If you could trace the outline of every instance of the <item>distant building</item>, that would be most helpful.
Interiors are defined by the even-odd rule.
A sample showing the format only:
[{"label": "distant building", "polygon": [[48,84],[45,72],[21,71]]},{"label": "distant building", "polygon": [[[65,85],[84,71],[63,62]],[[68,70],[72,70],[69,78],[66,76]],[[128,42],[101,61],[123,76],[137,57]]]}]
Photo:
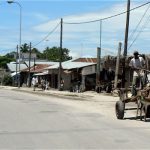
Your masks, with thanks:
[{"label": "distant building", "polygon": [[[23,61],[29,61],[29,53],[20,53],[20,60]],[[35,53],[31,53],[31,61],[34,61],[32,60],[37,59],[37,54]],[[14,57],[15,60],[16,58],[16,53],[13,53]],[[18,53],[17,62],[19,62],[19,55]],[[11,55],[12,55],[12,54],[11,53]]]},{"label": "distant building", "polygon": [[[24,62],[25,61],[29,60],[29,56],[30,54],[28,53],[21,53],[20,56],[20,60],[21,58]],[[32,60],[36,59],[37,57],[36,53],[31,53],[31,59]]]}]

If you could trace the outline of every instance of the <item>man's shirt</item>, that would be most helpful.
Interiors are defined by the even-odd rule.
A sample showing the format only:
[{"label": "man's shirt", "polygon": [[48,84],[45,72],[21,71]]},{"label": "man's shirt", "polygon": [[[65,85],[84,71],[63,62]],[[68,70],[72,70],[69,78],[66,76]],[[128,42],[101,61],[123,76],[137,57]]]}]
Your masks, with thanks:
[{"label": "man's shirt", "polygon": [[[132,58],[129,64],[129,66],[135,69],[142,69],[144,67],[145,63],[144,59],[142,58],[144,57],[140,57],[136,59],[134,58]],[[135,70],[133,74],[133,76],[138,76],[143,75],[143,71],[141,70]]]}]

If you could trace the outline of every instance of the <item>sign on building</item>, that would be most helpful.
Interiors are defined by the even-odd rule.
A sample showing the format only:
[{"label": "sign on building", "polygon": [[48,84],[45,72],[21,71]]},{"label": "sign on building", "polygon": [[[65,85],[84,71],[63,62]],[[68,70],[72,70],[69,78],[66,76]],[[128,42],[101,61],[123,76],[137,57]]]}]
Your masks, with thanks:
[{"label": "sign on building", "polygon": [[96,73],[96,66],[94,65],[90,66],[88,66],[83,68],[82,71],[82,75],[88,75]]}]

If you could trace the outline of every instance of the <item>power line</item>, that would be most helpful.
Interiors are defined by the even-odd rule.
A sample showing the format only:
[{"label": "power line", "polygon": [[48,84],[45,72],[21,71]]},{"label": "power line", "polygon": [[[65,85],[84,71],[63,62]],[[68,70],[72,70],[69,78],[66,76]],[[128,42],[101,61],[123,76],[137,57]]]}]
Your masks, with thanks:
[{"label": "power line", "polygon": [[60,25],[60,21],[47,35],[40,41],[38,42],[34,45],[31,47],[34,47],[38,45],[42,42],[46,40],[58,27]]},{"label": "power line", "polygon": [[146,25],[148,25],[149,20],[150,22],[150,14],[148,18],[149,19],[147,19],[141,28],[141,29],[133,41],[130,45],[128,49],[129,50],[137,39],[140,35],[144,29],[145,27],[146,29]]},{"label": "power line", "polygon": [[150,7],[150,4],[147,9],[146,9],[139,22],[129,37],[130,41],[131,40],[137,30],[139,26],[143,20]]},{"label": "power line", "polygon": [[10,49],[1,49],[0,52],[4,52],[6,51],[9,52],[7,51],[12,51],[12,50],[17,48],[12,48]]},{"label": "power line", "polygon": [[[128,11],[124,11],[124,12],[118,14],[103,18],[95,20],[84,22],[71,22],[73,23],[69,22],[62,22],[65,24],[84,24],[89,23],[96,22],[100,21],[105,20],[119,16],[126,13]],[[44,41],[57,29],[60,24],[60,21],[54,28],[54,29],[47,34],[43,39],[31,47],[34,47],[38,45]],[[148,4],[150,4],[150,2],[146,2],[148,3],[145,3],[141,5],[131,9],[129,10],[132,11],[139,8],[144,6]],[[1,50],[3,51],[7,51],[12,50],[10,49],[8,50]]]},{"label": "power line", "polygon": [[[103,20],[101,21],[105,20],[119,16],[124,14],[128,12],[126,11],[119,13],[111,16],[99,19],[95,20],[88,21],[82,22],[64,22],[64,24],[84,24],[96,22]],[[150,3],[150,2],[146,2],[148,3],[145,3],[141,5],[131,9],[129,10],[131,11],[135,10],[144,6]]]},{"label": "power line", "polygon": [[[54,28],[54,29],[49,32],[43,39],[34,45],[33,44],[32,48],[38,45],[44,41],[57,29],[60,24],[60,21]],[[0,52],[7,51],[9,51],[13,49],[15,49],[17,48],[12,48],[12,49],[0,50]]]}]

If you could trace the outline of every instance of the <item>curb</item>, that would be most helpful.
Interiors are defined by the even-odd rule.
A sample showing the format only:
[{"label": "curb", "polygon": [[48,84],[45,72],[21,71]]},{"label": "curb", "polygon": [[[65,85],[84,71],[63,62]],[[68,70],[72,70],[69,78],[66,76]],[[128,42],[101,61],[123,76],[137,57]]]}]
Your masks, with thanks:
[{"label": "curb", "polygon": [[51,96],[65,99],[80,100],[86,100],[86,96],[83,96],[75,94],[67,94],[53,93],[47,93],[49,92],[45,93],[43,92],[45,91],[30,91],[22,89],[12,89],[10,90],[16,91],[28,93],[43,96],[41,95],[47,96]]},{"label": "curb", "polygon": [[[42,95],[45,96],[50,96],[60,98],[73,100],[84,101],[91,101],[91,100],[95,101],[95,95],[86,94],[78,93],[65,93],[57,91],[54,90],[54,93],[51,89],[49,93],[47,90],[47,92],[39,90],[33,91],[33,89],[31,88],[26,89],[26,88],[11,87],[9,86],[0,86],[0,89],[10,90],[15,91],[28,93],[37,95],[42,96]],[[114,94],[112,95],[104,93],[101,93],[99,96],[101,95],[106,96],[118,97],[119,96],[114,96]]]}]

